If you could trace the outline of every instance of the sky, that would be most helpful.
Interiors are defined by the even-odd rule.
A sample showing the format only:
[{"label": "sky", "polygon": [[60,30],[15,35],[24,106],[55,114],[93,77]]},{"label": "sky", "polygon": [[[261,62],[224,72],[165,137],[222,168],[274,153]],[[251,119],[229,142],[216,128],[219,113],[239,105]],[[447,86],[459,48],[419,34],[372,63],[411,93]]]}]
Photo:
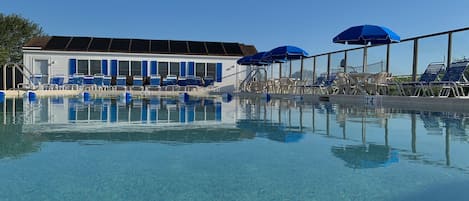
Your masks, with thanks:
[{"label": "sky", "polygon": [[364,0],[240,0],[233,1],[223,0],[116,0],[108,1],[86,0],[0,0],[0,12],[4,14],[18,14],[40,25],[46,34],[51,35],[154,39],[234,42],[255,45],[258,51],[267,51],[278,46],[293,45],[303,48],[311,55],[351,48],[355,46],[332,43],[332,37],[351,26],[369,24],[386,26],[401,36],[401,39],[462,28],[469,26],[469,1],[465,0],[444,1],[440,0],[396,0],[392,1]]}]

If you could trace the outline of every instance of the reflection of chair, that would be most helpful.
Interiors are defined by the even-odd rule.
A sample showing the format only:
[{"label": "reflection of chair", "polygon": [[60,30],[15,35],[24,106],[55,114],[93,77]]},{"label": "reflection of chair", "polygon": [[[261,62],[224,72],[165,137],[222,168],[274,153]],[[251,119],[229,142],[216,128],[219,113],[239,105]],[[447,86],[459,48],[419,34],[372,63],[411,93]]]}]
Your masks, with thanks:
[{"label": "reflection of chair", "polygon": [[442,135],[443,133],[443,129],[440,124],[440,121],[439,116],[441,116],[441,114],[439,113],[426,112],[422,112],[420,115],[420,119],[421,118],[424,125],[424,128],[427,130],[428,134],[433,134]]},{"label": "reflection of chair", "polygon": [[368,145],[350,145],[343,147],[333,147],[331,151],[332,151],[333,155],[345,161],[347,167],[356,169],[373,168],[384,167],[390,165],[390,164],[399,162],[399,158],[397,150],[392,150],[389,146],[381,145],[370,144]]}]

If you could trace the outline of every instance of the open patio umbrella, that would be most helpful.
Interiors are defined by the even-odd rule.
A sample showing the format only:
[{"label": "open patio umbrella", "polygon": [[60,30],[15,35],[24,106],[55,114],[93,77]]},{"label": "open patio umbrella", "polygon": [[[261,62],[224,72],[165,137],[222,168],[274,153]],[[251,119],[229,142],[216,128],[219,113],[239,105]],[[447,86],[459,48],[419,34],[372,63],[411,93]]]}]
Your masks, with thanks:
[{"label": "open patio umbrella", "polygon": [[264,55],[263,59],[267,61],[271,61],[277,63],[283,63],[287,61],[288,60],[296,59],[300,59],[303,57],[308,55],[308,53],[304,50],[298,47],[294,46],[281,46],[271,50]]},{"label": "open patio umbrella", "polygon": [[362,25],[358,26],[351,27],[342,32],[332,39],[334,43],[351,44],[364,45],[363,64],[363,71],[366,71],[367,59],[367,45],[369,44],[374,45],[394,43],[400,42],[400,36],[395,33],[386,27],[373,25]]},{"label": "open patio umbrella", "polygon": [[238,61],[237,59],[237,64],[242,65],[252,65],[252,55],[248,55],[250,56],[245,56],[241,58]]}]

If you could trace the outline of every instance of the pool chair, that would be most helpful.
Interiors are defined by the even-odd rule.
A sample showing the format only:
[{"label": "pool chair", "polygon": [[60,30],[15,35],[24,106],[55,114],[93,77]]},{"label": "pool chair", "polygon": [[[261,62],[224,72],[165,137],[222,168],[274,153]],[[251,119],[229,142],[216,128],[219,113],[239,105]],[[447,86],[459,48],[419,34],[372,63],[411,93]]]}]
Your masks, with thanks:
[{"label": "pool chair", "polygon": [[112,77],[110,76],[105,75],[104,77],[103,75],[103,89],[106,90],[110,89],[111,85],[111,83]]},{"label": "pool chair", "polygon": [[469,83],[464,73],[468,70],[469,61],[461,61],[459,62],[455,62],[451,63],[449,67],[446,70],[446,72],[441,80],[437,82],[431,82],[429,87],[439,87],[440,89],[438,95],[440,97],[448,97],[452,95],[455,97],[462,97],[466,96],[465,90],[469,85]]},{"label": "pool chair", "polygon": [[146,86],[146,89],[151,91],[155,91],[160,89],[161,83],[161,76],[159,75],[150,75],[150,85]]},{"label": "pool chair", "polygon": [[101,90],[103,90],[104,86],[104,75],[102,74],[95,74],[94,77],[94,84],[96,87],[96,89]]},{"label": "pool chair", "polygon": [[64,89],[64,80],[65,76],[63,75],[56,75],[51,77],[50,82],[49,84],[44,85],[44,89],[47,90],[53,90]]},{"label": "pool chair", "polygon": [[321,73],[313,83],[312,85],[308,85],[304,86],[307,88],[311,88],[312,94],[317,95],[321,95],[328,94],[328,90],[329,84],[331,82],[328,82],[327,73]]},{"label": "pool chair", "polygon": [[204,82],[204,87],[210,86],[214,84],[214,78],[210,76],[207,76],[203,78]]},{"label": "pool chair", "polygon": [[162,85],[163,85],[165,90],[169,90],[173,91],[177,89],[177,80],[178,80],[176,75],[167,75],[167,77],[163,79],[163,81]]},{"label": "pool chair", "polygon": [[83,87],[86,91],[86,89],[91,90],[92,90],[96,89],[96,85],[94,80],[94,76],[90,75],[87,75],[83,77]]},{"label": "pool chair", "polygon": [[198,87],[203,85],[202,79],[200,77],[192,76],[194,75],[190,75],[185,77],[186,81],[185,91],[186,89],[186,91],[190,91]]},{"label": "pool chair", "polygon": [[125,76],[117,76],[116,81],[116,85],[114,86],[113,87],[114,90],[126,90],[127,88],[126,83],[127,77]]},{"label": "pool chair", "polygon": [[67,82],[64,86],[65,89],[72,90],[77,90],[83,85],[84,75],[82,74],[74,74],[68,77],[68,84]]},{"label": "pool chair", "polygon": [[30,79],[32,83],[35,87],[36,88],[43,88],[43,84],[47,84],[43,81],[44,79],[44,75],[40,74],[33,74],[30,78]]},{"label": "pool chair", "polygon": [[134,76],[133,79],[133,84],[131,88],[133,90],[138,90],[142,91],[144,89],[143,84],[143,77],[141,76]]},{"label": "pool chair", "polygon": [[419,77],[419,80],[415,82],[407,82],[397,83],[398,90],[400,94],[400,95],[404,96],[408,95],[419,96],[434,96],[434,94],[432,88],[430,87],[430,83],[439,81],[439,76],[445,72],[445,64],[441,63],[430,63],[427,67],[423,74]]}]

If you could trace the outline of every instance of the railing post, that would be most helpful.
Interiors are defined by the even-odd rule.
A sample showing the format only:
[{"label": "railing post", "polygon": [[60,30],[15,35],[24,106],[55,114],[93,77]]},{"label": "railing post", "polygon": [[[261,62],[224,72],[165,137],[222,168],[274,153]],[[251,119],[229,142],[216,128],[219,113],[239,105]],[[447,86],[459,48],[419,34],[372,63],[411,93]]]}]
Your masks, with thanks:
[{"label": "railing post", "polygon": [[330,70],[331,64],[331,55],[332,54],[328,53],[327,58],[328,59],[327,64],[327,77],[329,80],[329,76],[331,72],[330,73],[331,68]]},{"label": "railing post", "polygon": [[449,33],[448,34],[448,39],[447,60],[446,67],[449,67],[452,61],[452,37],[453,33],[451,32]]},{"label": "railing post", "polygon": [[412,81],[416,81],[417,75],[418,59],[418,39],[414,39],[413,55],[413,59],[412,74]]},{"label": "railing post", "polygon": [[313,58],[313,83],[316,82],[316,60],[317,60],[315,55]]}]

